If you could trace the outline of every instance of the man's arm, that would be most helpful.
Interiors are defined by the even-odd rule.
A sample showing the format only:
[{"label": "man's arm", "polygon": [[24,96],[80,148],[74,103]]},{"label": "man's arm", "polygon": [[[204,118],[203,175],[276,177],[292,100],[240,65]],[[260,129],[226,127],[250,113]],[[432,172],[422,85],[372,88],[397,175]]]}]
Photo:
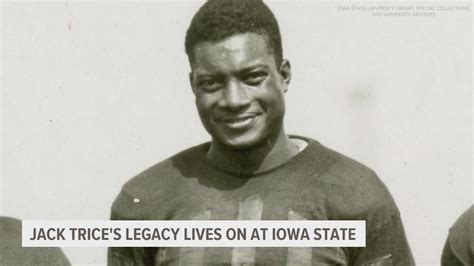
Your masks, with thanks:
[{"label": "man's arm", "polygon": [[368,228],[366,238],[366,248],[358,248],[351,252],[351,264],[354,265],[373,266],[410,265],[415,265],[413,257],[410,250],[399,214],[398,213],[393,215],[387,220],[375,228]]},{"label": "man's arm", "polygon": [[107,265],[112,266],[145,266],[154,265],[154,255],[157,251],[157,248],[132,247],[108,247]]},{"label": "man's arm", "polygon": [[347,166],[344,170],[350,173],[350,180],[348,177],[345,182],[350,189],[344,191],[349,199],[340,204],[344,208],[342,213],[351,213],[350,218],[357,220],[366,220],[366,246],[363,248],[353,248],[349,249],[350,265],[376,266],[399,265],[403,266],[410,265],[414,265],[414,261],[405,233],[399,210],[390,192],[373,170],[356,164],[349,168]]},{"label": "man's arm", "polygon": [[448,238],[445,244],[442,254],[441,261],[441,265],[444,266],[463,266],[465,265],[457,256],[453,251],[450,243],[449,238]]},{"label": "man's arm", "polygon": [[[112,266],[131,266],[154,265],[154,258],[158,248],[132,247],[109,247],[107,257],[107,265]],[[113,203],[111,215],[111,220],[137,220],[134,218],[127,217],[123,214],[129,213],[133,213],[134,204],[132,206],[133,199],[127,195],[123,190],[121,192]]]},{"label": "man's arm", "polygon": [[472,231],[474,228],[474,205],[473,205],[461,215],[450,229],[443,251],[441,259],[441,265],[446,266],[469,265],[473,265],[474,261],[474,232]]}]

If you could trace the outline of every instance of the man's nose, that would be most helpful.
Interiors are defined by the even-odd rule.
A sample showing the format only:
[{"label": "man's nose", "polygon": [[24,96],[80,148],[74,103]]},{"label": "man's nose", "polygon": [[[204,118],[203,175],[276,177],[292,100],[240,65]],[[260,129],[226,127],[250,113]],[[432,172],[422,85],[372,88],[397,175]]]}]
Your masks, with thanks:
[{"label": "man's nose", "polygon": [[221,107],[234,110],[247,106],[250,102],[245,86],[237,81],[229,81],[226,87],[223,91],[222,98],[221,96],[220,103]]}]

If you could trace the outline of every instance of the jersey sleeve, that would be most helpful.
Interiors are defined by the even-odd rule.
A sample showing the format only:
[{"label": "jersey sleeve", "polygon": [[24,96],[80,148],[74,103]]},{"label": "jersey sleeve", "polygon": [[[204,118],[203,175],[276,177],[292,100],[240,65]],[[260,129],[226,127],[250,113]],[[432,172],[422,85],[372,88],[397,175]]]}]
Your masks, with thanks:
[{"label": "jersey sleeve", "polygon": [[394,214],[386,221],[378,227],[367,232],[366,237],[366,248],[357,248],[353,254],[353,265],[371,266],[414,265],[414,260],[409,247],[404,230],[400,216],[398,214]]},{"label": "jersey sleeve", "polygon": [[474,232],[471,230],[474,230],[474,206],[472,206],[461,215],[450,229],[443,251],[441,259],[441,265],[444,266],[469,265],[473,265],[474,261]]},{"label": "jersey sleeve", "polygon": [[453,251],[451,245],[449,238],[448,238],[443,249],[441,260],[441,265],[444,266],[463,266],[465,265],[458,257]]},{"label": "jersey sleeve", "polygon": [[[157,248],[143,247],[109,247],[107,254],[107,265],[112,266],[137,266],[154,265],[154,255],[157,251]],[[123,190],[116,199],[112,207],[111,215],[110,220],[134,220],[134,217],[129,216],[130,212],[132,212],[133,205],[130,204],[133,203],[133,199],[129,196]]]},{"label": "jersey sleeve", "polygon": [[366,246],[363,248],[355,248],[350,250],[350,257],[351,265],[374,266],[388,266],[395,265],[406,266],[415,264],[406,236],[399,210],[389,190],[373,170],[368,169],[361,170],[360,175],[366,177],[359,180],[363,181],[353,185],[355,194],[352,194],[350,207],[354,207],[358,210],[356,217],[360,220],[366,220]]},{"label": "jersey sleeve", "polygon": [[71,264],[62,250],[57,247],[22,247],[22,226],[21,221],[15,218],[0,216],[0,265],[28,265],[51,266],[70,266]]}]

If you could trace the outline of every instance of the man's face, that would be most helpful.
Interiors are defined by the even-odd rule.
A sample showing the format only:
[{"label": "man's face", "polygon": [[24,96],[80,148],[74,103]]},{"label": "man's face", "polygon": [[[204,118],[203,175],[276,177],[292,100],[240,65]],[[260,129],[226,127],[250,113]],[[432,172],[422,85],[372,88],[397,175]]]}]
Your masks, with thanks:
[{"label": "man's face", "polygon": [[282,126],[285,109],[284,97],[290,78],[290,64],[285,60],[280,67],[276,65],[272,51],[267,45],[266,38],[261,35],[253,33],[246,33],[233,36],[222,41],[216,42],[203,42],[196,45],[194,49],[194,58],[192,66],[191,81],[197,107],[202,123],[212,137],[214,142],[234,150],[250,149],[268,140],[273,141],[282,131]]}]

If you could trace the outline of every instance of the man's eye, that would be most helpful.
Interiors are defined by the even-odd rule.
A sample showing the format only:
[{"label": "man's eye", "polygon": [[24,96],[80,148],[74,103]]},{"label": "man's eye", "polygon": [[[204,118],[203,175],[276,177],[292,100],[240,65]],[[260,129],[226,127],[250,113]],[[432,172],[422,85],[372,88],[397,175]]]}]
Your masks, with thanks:
[{"label": "man's eye", "polygon": [[216,80],[210,79],[205,79],[207,80],[202,80],[198,82],[198,87],[203,88],[205,90],[213,90],[217,88],[219,84],[218,83]]},{"label": "man's eye", "polygon": [[201,86],[211,86],[215,85],[216,82],[213,80],[202,80],[204,81],[200,81],[199,84]]},{"label": "man's eye", "polygon": [[264,72],[253,72],[244,76],[244,78],[245,82],[252,85],[256,85],[260,83],[266,78],[267,74]]}]

